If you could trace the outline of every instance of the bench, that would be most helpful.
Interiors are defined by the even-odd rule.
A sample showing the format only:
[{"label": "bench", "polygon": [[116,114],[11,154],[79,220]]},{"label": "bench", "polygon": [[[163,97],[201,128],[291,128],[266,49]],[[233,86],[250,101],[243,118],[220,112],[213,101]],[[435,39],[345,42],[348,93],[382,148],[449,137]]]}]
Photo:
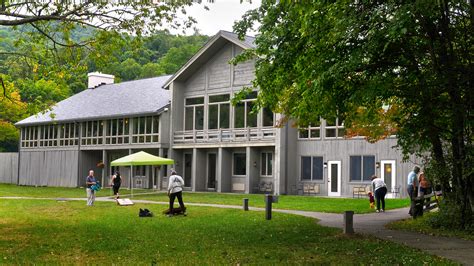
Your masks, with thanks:
[{"label": "bench", "polygon": [[420,197],[416,197],[414,200],[415,204],[413,218],[415,219],[419,216],[423,216],[423,213],[428,212],[434,209],[439,207],[439,198],[442,194],[439,192],[434,192]]},{"label": "bench", "polygon": [[313,195],[318,194],[320,193],[320,189],[319,184],[317,184],[305,183],[307,184],[303,184],[303,195],[307,194],[308,195]]},{"label": "bench", "polygon": [[370,186],[354,186],[353,189],[353,197],[354,199],[356,195],[359,199],[361,196],[366,197],[368,196],[368,192],[370,191]]}]

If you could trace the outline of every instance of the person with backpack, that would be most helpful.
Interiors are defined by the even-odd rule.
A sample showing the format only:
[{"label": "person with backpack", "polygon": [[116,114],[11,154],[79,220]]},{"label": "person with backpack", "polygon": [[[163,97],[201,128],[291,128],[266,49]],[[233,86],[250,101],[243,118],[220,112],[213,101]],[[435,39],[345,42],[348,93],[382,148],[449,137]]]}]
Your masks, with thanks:
[{"label": "person with backpack", "polygon": [[115,197],[116,201],[119,197],[119,191],[121,184],[122,179],[121,178],[120,174],[117,170],[113,176],[112,175],[111,185],[113,189],[113,193]]},{"label": "person with backpack", "polygon": [[182,177],[178,175],[176,171],[175,170],[171,170],[171,176],[169,177],[168,190],[168,195],[170,200],[169,203],[169,212],[168,217],[172,217],[174,213],[174,211],[173,207],[175,198],[177,198],[180,206],[180,208],[184,215],[186,215],[186,209],[183,202],[182,197],[182,192],[184,185],[184,181]]}]

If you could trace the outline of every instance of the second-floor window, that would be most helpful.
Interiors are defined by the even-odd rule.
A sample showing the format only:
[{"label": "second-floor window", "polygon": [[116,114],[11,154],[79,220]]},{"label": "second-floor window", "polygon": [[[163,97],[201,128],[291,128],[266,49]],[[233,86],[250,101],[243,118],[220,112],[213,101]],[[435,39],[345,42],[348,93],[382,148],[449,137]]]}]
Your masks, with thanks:
[{"label": "second-floor window", "polygon": [[338,118],[334,119],[329,119],[325,120],[325,138],[343,138],[345,134],[344,124],[342,120]]},{"label": "second-floor window", "polygon": [[204,97],[196,97],[194,98],[187,98],[185,101],[185,114],[184,129],[187,130],[202,130],[204,127]]},{"label": "second-floor window", "polygon": [[314,123],[310,126],[307,128],[305,128],[299,129],[298,139],[320,139],[321,137],[321,123],[319,122],[315,122],[317,123]]},{"label": "second-floor window", "polygon": [[230,120],[230,94],[224,94],[222,95],[217,95],[209,96],[208,123],[208,129],[229,128]]},{"label": "second-floor window", "polygon": [[148,116],[146,117],[141,117],[133,118],[132,143],[150,143],[159,141],[159,116]]},{"label": "second-floor window", "polygon": [[257,113],[253,113],[251,112],[255,103],[254,103],[257,97],[257,93],[256,91],[249,94],[246,99],[243,100],[236,105],[234,109],[234,128],[257,127]]}]

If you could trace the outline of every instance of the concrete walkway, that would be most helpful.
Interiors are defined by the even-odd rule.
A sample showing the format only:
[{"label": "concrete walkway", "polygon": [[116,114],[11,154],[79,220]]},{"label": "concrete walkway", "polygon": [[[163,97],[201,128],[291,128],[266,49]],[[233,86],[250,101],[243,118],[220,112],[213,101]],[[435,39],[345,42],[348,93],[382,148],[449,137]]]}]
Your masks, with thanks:
[{"label": "concrete walkway", "polygon": [[[418,233],[386,229],[385,225],[391,222],[403,219],[409,218],[408,212],[408,208],[402,208],[400,209],[390,210],[383,213],[359,214],[354,215],[354,229],[356,233],[367,234],[385,240],[391,241],[422,250],[431,254],[450,259],[465,265],[474,265],[474,241],[470,241],[457,238],[432,236]],[[293,214],[318,219],[320,224],[324,226],[339,228],[343,228],[343,218],[342,214],[326,213],[306,211],[291,210],[273,209],[274,212]],[[185,203],[189,206],[196,206],[237,209],[242,209],[242,206],[214,204],[196,203]],[[21,197],[0,197],[3,199],[30,199],[53,200],[64,200],[85,201],[85,198],[43,198]],[[156,204],[167,205],[167,202],[161,202],[145,200],[132,200],[136,203]],[[95,201],[108,202],[116,202],[109,197],[98,197]],[[253,211],[264,211],[264,208],[250,207],[249,209]]]}]

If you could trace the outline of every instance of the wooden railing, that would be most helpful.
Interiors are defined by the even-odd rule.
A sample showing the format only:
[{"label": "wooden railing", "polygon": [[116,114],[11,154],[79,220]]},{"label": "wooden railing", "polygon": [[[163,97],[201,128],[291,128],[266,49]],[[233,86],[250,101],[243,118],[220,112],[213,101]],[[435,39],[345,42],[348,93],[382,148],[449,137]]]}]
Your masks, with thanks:
[{"label": "wooden railing", "polygon": [[231,129],[206,130],[184,131],[174,131],[174,143],[178,144],[187,143],[209,143],[226,142],[230,142],[269,141],[274,141],[276,133],[276,129],[272,127],[264,127],[262,128],[253,128]]}]

